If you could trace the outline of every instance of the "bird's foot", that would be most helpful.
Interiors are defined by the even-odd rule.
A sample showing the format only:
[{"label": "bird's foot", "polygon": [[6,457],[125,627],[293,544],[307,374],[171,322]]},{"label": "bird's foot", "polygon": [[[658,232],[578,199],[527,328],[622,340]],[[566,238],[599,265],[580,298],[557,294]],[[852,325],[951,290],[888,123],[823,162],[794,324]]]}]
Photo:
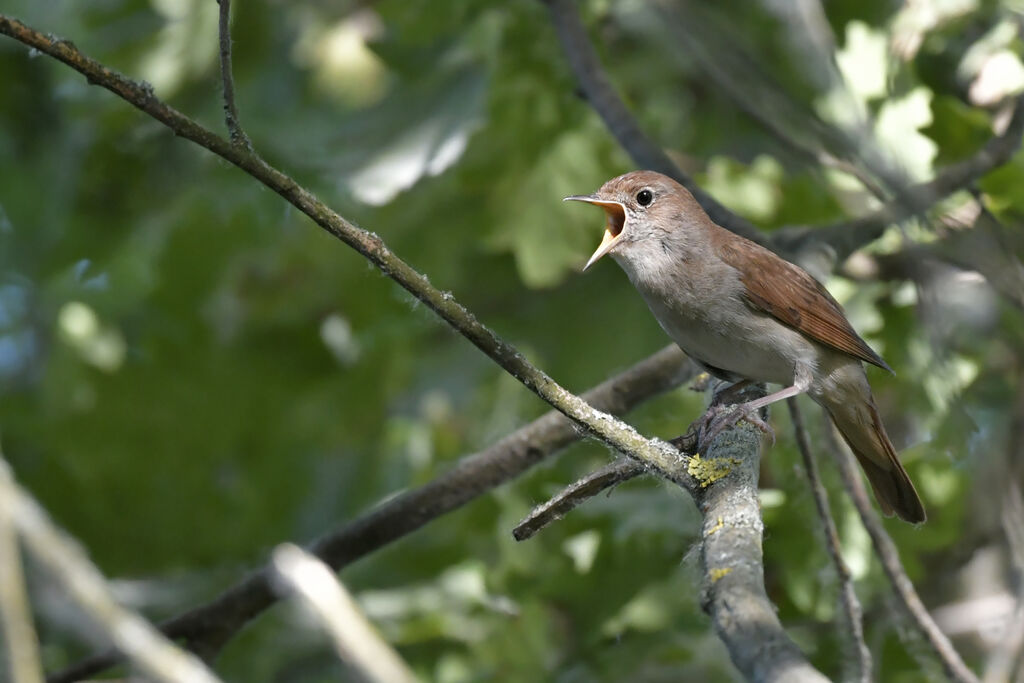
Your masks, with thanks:
[{"label": "bird's foot", "polygon": [[710,407],[700,419],[697,426],[697,440],[702,450],[707,445],[723,431],[735,425],[743,419],[767,435],[771,437],[773,445],[775,440],[774,431],[760,416],[757,409],[748,408],[745,404],[724,405],[718,404]]}]

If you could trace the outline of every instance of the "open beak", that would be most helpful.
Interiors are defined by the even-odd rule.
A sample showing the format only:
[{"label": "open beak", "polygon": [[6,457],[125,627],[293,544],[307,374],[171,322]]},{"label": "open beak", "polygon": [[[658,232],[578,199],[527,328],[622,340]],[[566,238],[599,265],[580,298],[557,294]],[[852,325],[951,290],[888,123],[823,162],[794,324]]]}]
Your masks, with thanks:
[{"label": "open beak", "polygon": [[609,252],[616,244],[622,232],[625,221],[625,207],[619,202],[603,200],[594,195],[577,195],[565,197],[563,201],[581,201],[599,206],[605,210],[608,219],[602,241],[582,270],[585,271],[594,263]]}]

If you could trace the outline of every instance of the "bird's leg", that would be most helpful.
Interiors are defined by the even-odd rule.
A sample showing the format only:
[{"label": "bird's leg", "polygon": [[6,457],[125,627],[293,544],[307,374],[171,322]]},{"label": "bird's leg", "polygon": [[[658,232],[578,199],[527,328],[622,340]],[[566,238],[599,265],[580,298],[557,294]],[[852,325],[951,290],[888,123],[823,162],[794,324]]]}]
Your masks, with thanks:
[{"label": "bird's leg", "polygon": [[[756,414],[760,409],[778,401],[805,393],[810,386],[812,376],[807,369],[797,368],[793,385],[758,399],[741,404],[730,410],[722,404],[713,404],[705,414],[698,429],[698,441],[701,445],[708,443],[724,430],[733,426],[741,420],[745,420],[763,432],[771,435],[774,442],[774,433],[769,425]],[[745,380],[728,388],[721,393],[734,392],[738,385],[750,381]]]}]

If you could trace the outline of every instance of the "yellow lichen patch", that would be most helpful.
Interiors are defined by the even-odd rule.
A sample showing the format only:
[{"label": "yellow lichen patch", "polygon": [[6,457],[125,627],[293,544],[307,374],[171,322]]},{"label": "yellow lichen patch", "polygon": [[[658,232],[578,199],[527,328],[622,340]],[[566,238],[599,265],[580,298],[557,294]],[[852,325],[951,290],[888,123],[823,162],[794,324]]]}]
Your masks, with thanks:
[{"label": "yellow lichen patch", "polygon": [[729,474],[734,466],[740,464],[740,460],[733,458],[721,458],[705,459],[696,454],[690,458],[686,471],[699,482],[702,488],[704,488]]},{"label": "yellow lichen patch", "polygon": [[722,529],[725,525],[724,524],[723,517],[719,516],[715,525],[706,532],[705,537],[710,536]]},{"label": "yellow lichen patch", "polygon": [[727,575],[732,571],[732,568],[713,568],[709,570],[709,574],[712,583],[715,583],[722,578]]}]

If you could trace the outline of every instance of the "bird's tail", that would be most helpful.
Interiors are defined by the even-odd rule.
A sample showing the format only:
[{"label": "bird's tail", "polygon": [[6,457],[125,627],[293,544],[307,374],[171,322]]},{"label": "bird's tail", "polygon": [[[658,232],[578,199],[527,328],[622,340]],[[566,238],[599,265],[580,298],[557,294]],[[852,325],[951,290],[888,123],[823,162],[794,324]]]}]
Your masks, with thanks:
[{"label": "bird's tail", "polygon": [[868,479],[883,513],[890,517],[894,513],[900,518],[911,523],[922,523],[927,519],[923,505],[886,432],[868,388],[866,399],[837,402],[830,402],[825,406],[839,431],[856,456]]}]

